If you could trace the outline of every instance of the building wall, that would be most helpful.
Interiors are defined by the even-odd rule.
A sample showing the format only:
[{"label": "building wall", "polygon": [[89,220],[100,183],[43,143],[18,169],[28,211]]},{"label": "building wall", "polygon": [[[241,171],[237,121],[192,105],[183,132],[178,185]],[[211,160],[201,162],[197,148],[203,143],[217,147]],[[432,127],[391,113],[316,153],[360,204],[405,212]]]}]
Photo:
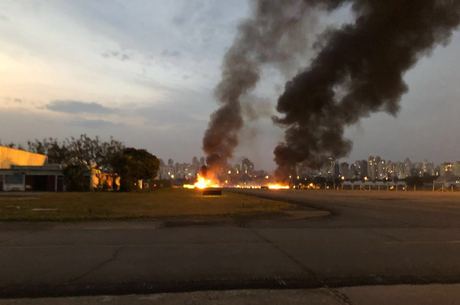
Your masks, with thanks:
[{"label": "building wall", "polygon": [[25,175],[20,173],[16,173],[18,174],[9,175],[5,175],[4,178],[3,187],[3,191],[26,191],[24,182],[25,180]]},{"label": "building wall", "polygon": [[13,149],[8,147],[0,146],[0,169],[9,169],[12,165],[27,166],[43,166],[45,163],[47,157],[44,155],[32,153],[16,149]]}]

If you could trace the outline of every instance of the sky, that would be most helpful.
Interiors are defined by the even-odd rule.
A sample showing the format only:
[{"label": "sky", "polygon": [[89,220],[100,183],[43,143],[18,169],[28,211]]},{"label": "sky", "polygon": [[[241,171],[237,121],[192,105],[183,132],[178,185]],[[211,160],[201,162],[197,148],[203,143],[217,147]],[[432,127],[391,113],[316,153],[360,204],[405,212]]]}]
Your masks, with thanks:
[{"label": "sky", "polygon": [[[222,58],[234,39],[239,22],[251,14],[248,0],[221,1],[217,0],[97,0],[0,0],[0,141],[22,143],[38,138],[51,137],[63,138],[83,134],[107,138],[112,136],[130,146],[147,149],[161,158],[190,163],[193,156],[202,156],[201,142],[210,114],[219,107],[213,95],[214,88],[219,81]],[[348,160],[365,159],[371,154],[378,154],[387,159],[402,160],[408,157],[414,160],[432,160],[436,162],[460,160],[460,84],[460,33],[456,32],[447,46],[439,46],[404,76],[410,90],[402,99],[400,112],[396,118],[384,113],[375,114],[348,128],[345,134],[355,143]],[[248,123],[241,133],[241,142],[236,153],[235,162],[243,155],[253,160],[259,168],[274,169],[272,149],[282,138],[282,130],[272,124],[270,117],[286,80],[268,69],[254,93],[267,109],[262,116]],[[349,16],[344,10],[321,21],[323,28],[345,22]],[[312,54],[306,54],[305,66]]]}]

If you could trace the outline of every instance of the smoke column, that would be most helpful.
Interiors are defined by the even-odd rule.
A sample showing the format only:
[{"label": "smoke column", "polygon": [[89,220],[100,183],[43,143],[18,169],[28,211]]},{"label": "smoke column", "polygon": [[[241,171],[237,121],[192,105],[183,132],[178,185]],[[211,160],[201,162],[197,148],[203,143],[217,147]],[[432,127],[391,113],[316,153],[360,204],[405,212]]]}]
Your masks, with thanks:
[{"label": "smoke column", "polygon": [[435,45],[442,43],[446,44],[460,21],[460,0],[349,0],[352,4],[352,10],[356,17],[355,22],[334,30],[330,30],[323,34],[318,42],[321,49],[308,68],[301,72],[286,84],[284,93],[278,99],[277,110],[281,115],[273,120],[286,129],[284,143],[280,143],[275,150],[275,160],[278,165],[277,175],[285,178],[297,163],[304,162],[312,167],[318,167],[329,157],[339,158],[347,155],[351,151],[352,143],[344,137],[344,129],[374,112],[383,111],[396,115],[401,97],[408,89],[403,77],[406,71],[416,64],[420,57],[429,53]]},{"label": "smoke column", "polygon": [[[207,156],[207,164],[216,170],[224,167],[238,144],[238,135],[243,125],[243,117],[240,99],[257,85],[260,77],[261,65],[270,64],[281,70],[292,64],[296,55],[301,54],[308,48],[306,32],[314,19],[311,14],[310,6],[313,1],[295,0],[259,0],[252,2],[252,17],[239,25],[237,36],[233,44],[226,54],[223,63],[221,80],[215,90],[215,94],[220,104],[220,108],[211,115],[211,119],[203,139],[203,149]],[[340,2],[330,0],[331,4]]]}]

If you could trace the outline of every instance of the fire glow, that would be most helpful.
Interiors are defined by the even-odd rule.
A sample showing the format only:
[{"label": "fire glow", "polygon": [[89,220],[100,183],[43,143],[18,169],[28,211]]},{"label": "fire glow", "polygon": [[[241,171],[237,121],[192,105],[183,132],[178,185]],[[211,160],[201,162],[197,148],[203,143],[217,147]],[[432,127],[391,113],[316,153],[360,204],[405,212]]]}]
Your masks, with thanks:
[{"label": "fire glow", "polygon": [[276,183],[272,183],[274,184],[268,184],[267,186],[269,190],[283,190],[290,189],[290,187],[291,186],[282,184]]},{"label": "fire glow", "polygon": [[[212,179],[206,178],[198,174],[197,181],[193,184],[184,184],[183,187],[187,189],[196,189],[201,190],[217,188],[223,188],[216,180]],[[225,188],[251,189],[258,189],[279,190],[286,190],[290,189],[290,186],[286,184],[276,183],[271,183],[264,185],[231,185],[225,184]]]},{"label": "fire glow", "polygon": [[189,189],[199,189],[201,190],[211,188],[220,188],[221,186],[214,180],[210,178],[207,178],[199,174],[197,176],[197,181],[193,184],[184,184],[183,187]]},{"label": "fire glow", "polygon": [[276,182],[265,184],[252,184],[254,183],[247,184],[245,183],[242,185],[238,183],[236,184],[229,184],[229,180],[225,180],[224,184],[221,184],[219,180],[213,172],[208,170],[207,166],[203,166],[197,176],[196,180],[194,184],[184,184],[182,188],[190,189],[203,190],[201,191],[209,190],[213,190],[225,188],[234,188],[241,189],[239,188],[252,189],[260,189],[279,190],[283,190],[290,189],[290,185]]}]

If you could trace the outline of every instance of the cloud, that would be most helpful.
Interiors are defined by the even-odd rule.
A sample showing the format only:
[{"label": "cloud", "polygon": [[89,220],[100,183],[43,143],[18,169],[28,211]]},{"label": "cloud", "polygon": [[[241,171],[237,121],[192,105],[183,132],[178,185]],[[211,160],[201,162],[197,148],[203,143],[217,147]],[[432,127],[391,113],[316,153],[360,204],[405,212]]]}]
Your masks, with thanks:
[{"label": "cloud", "polygon": [[166,49],[162,51],[161,55],[165,57],[179,57],[181,56],[181,52],[180,52],[176,50],[170,50]]},{"label": "cloud", "polygon": [[109,50],[101,54],[104,58],[114,58],[118,59],[122,61],[126,61],[131,59],[132,57],[128,54],[124,52],[121,52],[113,50]]},{"label": "cloud", "polygon": [[185,129],[192,129],[198,126],[204,126],[207,120],[207,114],[202,120],[194,110],[192,105],[186,105],[177,101],[174,103],[167,103],[155,105],[136,108],[131,110],[129,113],[135,116],[141,117],[145,120],[146,124],[150,124],[158,127],[170,129],[175,129],[183,131]]},{"label": "cloud", "polygon": [[117,123],[105,120],[100,120],[94,119],[96,120],[88,119],[82,119],[80,120],[76,120],[71,122],[71,124],[77,126],[85,128],[97,129],[102,128],[110,128],[119,127],[123,125],[124,124],[118,123]]},{"label": "cloud", "polygon": [[19,104],[23,103],[25,101],[21,98],[15,97],[2,97],[2,99],[6,102],[11,102]]},{"label": "cloud", "polygon": [[113,113],[114,109],[106,107],[101,104],[94,102],[88,102],[72,100],[56,100],[49,103],[46,107],[49,110],[57,112],[68,113],[76,113],[99,114],[106,114]]}]

